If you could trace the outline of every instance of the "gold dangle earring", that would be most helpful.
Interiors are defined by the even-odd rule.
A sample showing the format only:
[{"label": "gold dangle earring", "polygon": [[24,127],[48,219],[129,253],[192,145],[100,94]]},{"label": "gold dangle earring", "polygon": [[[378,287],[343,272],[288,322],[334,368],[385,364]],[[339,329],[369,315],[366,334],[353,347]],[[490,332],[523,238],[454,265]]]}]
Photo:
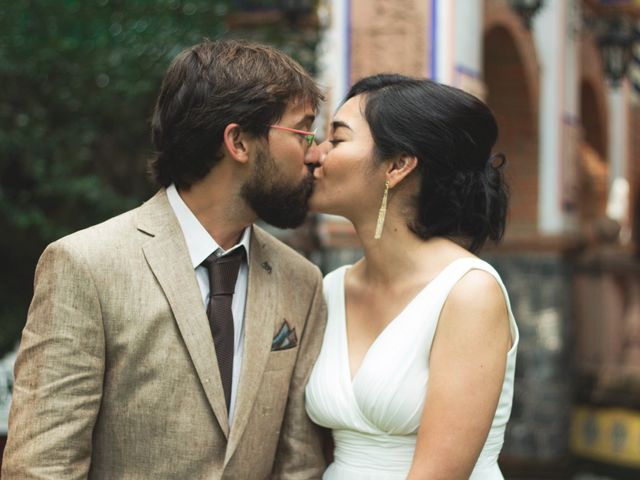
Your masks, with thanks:
[{"label": "gold dangle earring", "polygon": [[385,188],[380,209],[379,210],[377,222],[374,237],[377,240],[381,238],[382,232],[383,227],[386,215],[388,194],[389,188],[389,181],[388,178],[385,182]]}]

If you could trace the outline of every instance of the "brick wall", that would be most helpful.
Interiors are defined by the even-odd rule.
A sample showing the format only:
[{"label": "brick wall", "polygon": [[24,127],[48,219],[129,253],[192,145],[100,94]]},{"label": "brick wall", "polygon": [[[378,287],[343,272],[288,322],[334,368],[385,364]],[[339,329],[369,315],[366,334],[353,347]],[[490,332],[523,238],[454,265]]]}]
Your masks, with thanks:
[{"label": "brick wall", "polygon": [[584,135],[587,140],[604,159],[608,154],[608,110],[606,92],[607,87],[603,73],[603,66],[601,60],[601,55],[597,46],[597,38],[592,30],[586,29],[581,33],[579,54],[580,74],[580,120],[584,130]]},{"label": "brick wall", "polygon": [[631,191],[631,210],[630,214],[633,238],[636,253],[640,255],[640,102],[636,102],[631,108],[630,120],[631,124],[630,128],[631,136],[631,146],[629,172]]},{"label": "brick wall", "polygon": [[517,236],[535,233],[537,227],[538,209],[538,178],[539,174],[538,155],[538,138],[536,110],[531,104],[530,82],[513,38],[507,28],[497,27],[488,31],[485,37],[484,56],[484,65],[485,81],[488,90],[487,101],[497,118],[500,133],[496,149],[506,154],[507,158],[506,174],[511,190],[511,205],[507,232],[507,236]]},{"label": "brick wall", "polygon": [[581,231],[588,238],[593,239],[594,232],[600,228],[598,224],[605,215],[609,186],[608,132],[608,120],[607,89],[601,61],[601,55],[597,46],[597,39],[592,29],[582,29],[580,40],[579,57],[580,73],[580,107],[579,116],[582,129],[579,166],[579,188],[577,205]]},{"label": "brick wall", "polygon": [[583,79],[580,88],[580,119],[582,126],[582,135],[580,149],[578,192],[579,199],[577,204],[581,228],[586,232],[592,227],[592,223],[605,215],[608,190],[609,165],[607,159],[606,136],[606,116],[600,110],[598,100],[598,93],[602,96],[603,92],[597,90],[597,86],[587,79]]}]

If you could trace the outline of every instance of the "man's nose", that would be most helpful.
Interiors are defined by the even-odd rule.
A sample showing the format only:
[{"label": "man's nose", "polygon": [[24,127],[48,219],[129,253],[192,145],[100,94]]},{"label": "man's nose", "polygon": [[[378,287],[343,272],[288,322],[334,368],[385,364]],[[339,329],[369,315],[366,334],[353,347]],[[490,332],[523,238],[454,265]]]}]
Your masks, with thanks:
[{"label": "man's nose", "polygon": [[305,158],[305,163],[312,164],[317,167],[322,165],[328,152],[331,150],[331,143],[327,140],[319,144],[318,145],[315,141],[309,149]]},{"label": "man's nose", "polygon": [[314,166],[315,167],[320,166],[324,157],[324,154],[321,149],[319,145],[314,141],[312,145],[308,149],[305,155],[305,164]]}]

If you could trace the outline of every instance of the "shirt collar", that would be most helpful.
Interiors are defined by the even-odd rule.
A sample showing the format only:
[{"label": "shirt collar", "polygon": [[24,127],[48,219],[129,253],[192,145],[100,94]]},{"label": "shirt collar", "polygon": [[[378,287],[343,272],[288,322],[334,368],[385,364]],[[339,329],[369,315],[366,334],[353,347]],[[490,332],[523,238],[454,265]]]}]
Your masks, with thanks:
[{"label": "shirt collar", "polygon": [[184,236],[194,269],[198,267],[204,260],[219,249],[226,253],[230,252],[242,246],[245,248],[247,258],[249,258],[249,250],[251,234],[251,226],[246,227],[239,242],[230,249],[225,252],[202,225],[180,196],[174,184],[171,184],[166,190],[167,197],[171,207],[175,214]]}]

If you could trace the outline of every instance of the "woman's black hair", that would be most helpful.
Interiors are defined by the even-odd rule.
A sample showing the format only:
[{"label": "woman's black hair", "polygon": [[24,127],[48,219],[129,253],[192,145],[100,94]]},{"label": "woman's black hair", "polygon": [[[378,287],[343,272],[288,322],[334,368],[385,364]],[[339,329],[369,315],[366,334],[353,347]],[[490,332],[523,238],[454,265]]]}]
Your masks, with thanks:
[{"label": "woman's black hair", "polygon": [[488,239],[498,243],[504,233],[508,201],[508,191],[502,171],[505,159],[503,154],[492,155],[491,151],[497,139],[498,129],[493,113],[481,100],[461,90],[424,79],[417,79],[395,74],[379,74],[363,78],[351,87],[344,101],[359,95],[365,95],[364,115],[370,128],[375,145],[375,160],[382,161],[404,153],[418,158],[418,173],[421,177],[420,188],[416,200],[417,214],[409,223],[409,227],[415,234],[424,239],[440,236],[468,240],[467,248],[473,252],[479,250]]}]

